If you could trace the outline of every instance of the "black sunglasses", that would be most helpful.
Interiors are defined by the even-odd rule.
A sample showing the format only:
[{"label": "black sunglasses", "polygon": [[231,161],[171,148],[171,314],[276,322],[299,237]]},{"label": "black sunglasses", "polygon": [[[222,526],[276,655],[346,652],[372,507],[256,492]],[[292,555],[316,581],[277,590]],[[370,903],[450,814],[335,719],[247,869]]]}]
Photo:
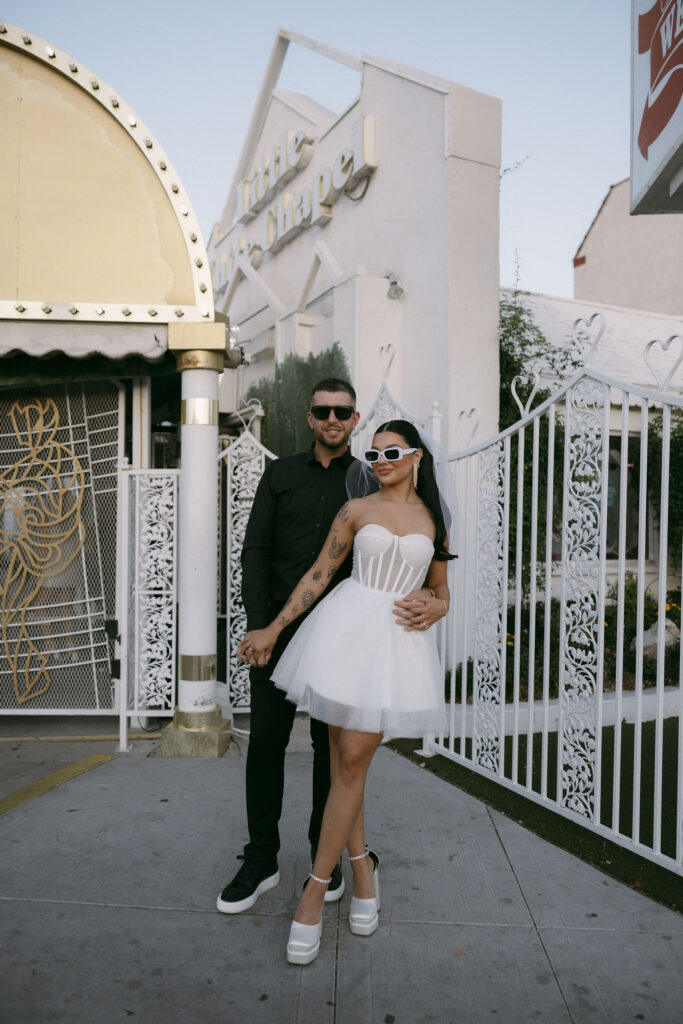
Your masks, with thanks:
[{"label": "black sunglasses", "polygon": [[340,421],[346,421],[350,419],[355,411],[354,406],[342,405],[316,405],[311,407],[311,413],[316,420],[323,421],[328,420],[333,411],[336,419]]}]

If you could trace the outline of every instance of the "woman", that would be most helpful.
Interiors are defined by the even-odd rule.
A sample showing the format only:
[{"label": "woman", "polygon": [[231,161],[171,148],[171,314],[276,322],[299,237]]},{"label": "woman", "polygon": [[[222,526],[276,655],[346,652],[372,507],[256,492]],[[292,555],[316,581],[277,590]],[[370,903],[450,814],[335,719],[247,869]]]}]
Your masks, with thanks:
[{"label": "woman", "polygon": [[[346,846],[354,875],[349,921],[352,933],[370,935],[378,925],[379,898],[377,884],[378,857],[366,848],[364,829],[364,785],[369,765],[379,744],[391,736],[414,736],[445,730],[443,683],[434,634],[425,632],[447,613],[450,598],[446,578],[448,539],[431,454],[413,425],[401,419],[380,425],[365,456],[365,475],[373,475],[380,488],[366,497],[349,500],[339,511],[321,553],[292,593],[279,615],[266,629],[248,632],[238,649],[238,655],[253,665],[265,666],[280,632],[314,603],[350,552],[354,552],[353,572],[312,613],[285,650],[272,679],[295,704],[307,699],[311,715],[330,724],[331,784],[315,860],[292,924],[287,950],[288,962],[303,964],[312,962],[319,952],[324,895],[334,866]],[[418,602],[415,592],[425,584],[432,596]],[[414,625],[409,609],[420,607],[420,615]]]}]

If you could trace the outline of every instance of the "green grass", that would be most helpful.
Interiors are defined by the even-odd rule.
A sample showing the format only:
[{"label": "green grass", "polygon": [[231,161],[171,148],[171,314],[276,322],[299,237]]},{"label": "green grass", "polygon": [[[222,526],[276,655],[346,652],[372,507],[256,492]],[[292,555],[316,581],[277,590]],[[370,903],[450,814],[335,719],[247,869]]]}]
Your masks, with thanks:
[{"label": "green grass", "polygon": [[[483,776],[441,755],[425,759],[414,752],[421,747],[421,740],[393,740],[389,745],[427,770],[492,806],[542,837],[633,888],[674,909],[683,912],[683,879],[676,874],[611,841],[607,840],[559,814],[499,785],[494,779]],[[678,719],[668,719],[663,724],[662,852],[669,856],[675,856],[676,781],[678,774]],[[641,784],[640,804],[641,818],[640,839],[643,844],[652,846],[654,800],[655,722],[645,722],[642,727]],[[619,823],[621,832],[630,836],[633,804],[633,771],[634,725],[622,724],[622,766],[620,777]],[[601,823],[611,825],[613,768],[614,730],[612,726],[603,728]],[[548,736],[548,794],[554,794],[556,785],[557,732]],[[535,734],[533,740],[532,789],[540,793],[541,735]],[[523,783],[526,778],[526,737],[520,736],[517,779]],[[512,779],[512,738],[507,738],[505,749],[505,776]],[[466,753],[470,755],[469,740]]]}]

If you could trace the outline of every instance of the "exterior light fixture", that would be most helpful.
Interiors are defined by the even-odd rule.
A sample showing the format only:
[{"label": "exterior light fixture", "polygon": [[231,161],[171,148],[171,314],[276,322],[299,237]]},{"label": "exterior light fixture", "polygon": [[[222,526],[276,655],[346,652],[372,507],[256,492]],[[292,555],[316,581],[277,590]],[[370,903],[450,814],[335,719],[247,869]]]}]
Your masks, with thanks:
[{"label": "exterior light fixture", "polygon": [[388,297],[394,299],[398,299],[402,297],[404,293],[404,289],[400,283],[397,276],[393,271],[390,270],[385,272],[384,276],[389,282],[389,287],[387,293]]}]

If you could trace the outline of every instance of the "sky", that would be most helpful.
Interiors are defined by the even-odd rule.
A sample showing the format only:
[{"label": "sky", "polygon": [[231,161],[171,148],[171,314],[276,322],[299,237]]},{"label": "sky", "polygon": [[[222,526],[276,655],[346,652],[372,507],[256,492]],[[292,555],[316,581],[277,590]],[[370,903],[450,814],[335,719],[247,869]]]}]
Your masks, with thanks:
[{"label": "sky", "polygon": [[[630,0],[348,0],[333,4],[300,0],[264,0],[249,4],[227,0],[118,0],[114,5],[83,0],[0,0],[0,18],[40,36],[86,65],[126,100],[167,151],[191,200],[206,239],[223,208],[277,31],[283,27],[358,57],[363,53],[396,61],[500,98],[503,103],[500,258],[500,284],[558,296],[573,296],[573,256],[610,186],[629,176],[630,96]],[[359,74],[291,43],[278,86],[309,95],[332,110],[339,111],[359,92]]]}]

